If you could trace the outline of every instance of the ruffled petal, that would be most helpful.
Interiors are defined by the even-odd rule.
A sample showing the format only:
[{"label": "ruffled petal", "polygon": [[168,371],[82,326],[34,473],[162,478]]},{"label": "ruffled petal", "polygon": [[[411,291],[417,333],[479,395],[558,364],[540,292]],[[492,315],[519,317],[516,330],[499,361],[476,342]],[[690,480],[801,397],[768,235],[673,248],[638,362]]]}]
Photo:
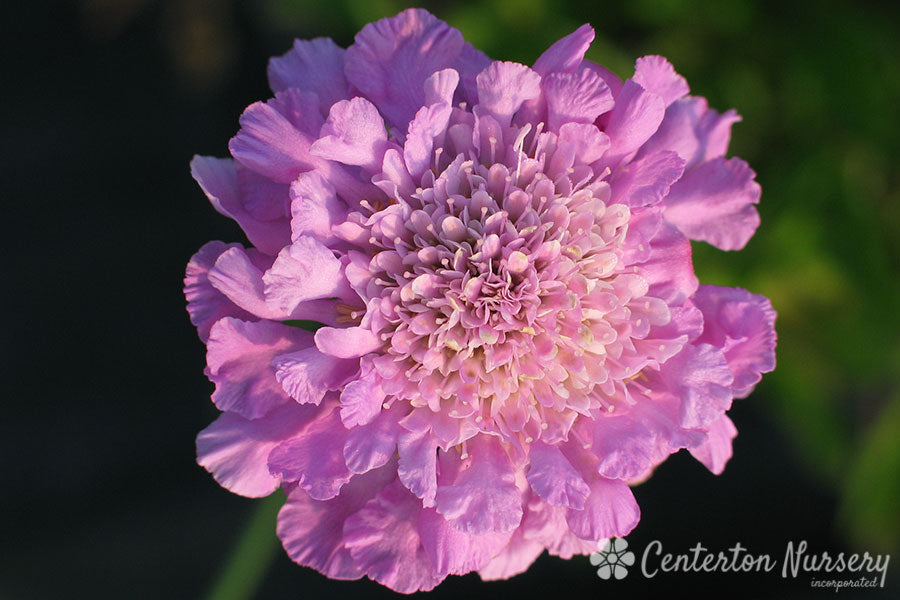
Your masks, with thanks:
[{"label": "ruffled petal", "polygon": [[314,347],[309,347],[296,352],[277,356],[273,361],[276,379],[282,386],[286,393],[300,404],[308,403],[318,405],[328,391],[339,390],[358,370],[357,361],[340,359],[324,354]]},{"label": "ruffled petal", "polygon": [[334,188],[318,173],[314,171],[300,174],[290,187],[291,209],[291,240],[295,241],[304,236],[310,236],[324,244],[333,244],[337,239],[332,230],[333,227],[346,221],[348,210],[346,204],[337,198]]},{"label": "ruffled petal", "polygon": [[697,343],[707,343],[722,349],[734,378],[732,386],[735,397],[742,398],[749,394],[764,374],[775,369],[776,334],[774,329],[776,314],[767,298],[742,289],[705,285],[700,287],[692,301],[702,311],[704,319],[703,334],[698,338]]},{"label": "ruffled petal", "polygon": [[638,272],[650,285],[649,295],[665,300],[668,305],[680,305],[695,292],[699,284],[693,269],[690,241],[677,229],[668,223],[663,224],[651,241],[649,259],[637,266]]},{"label": "ruffled petal", "polygon": [[397,440],[401,430],[398,425],[398,420],[402,415],[402,403],[396,403],[392,409],[381,412],[370,424],[353,427],[347,437],[343,450],[343,455],[348,468],[353,473],[365,473],[386,464],[394,455],[397,448]]},{"label": "ruffled petal", "polygon": [[213,241],[206,244],[192,257],[187,266],[184,282],[184,291],[187,302],[187,308],[191,322],[198,328],[198,334],[204,343],[208,340],[211,327],[220,319],[227,316],[235,317],[244,320],[251,320],[253,316],[233,303],[209,282],[209,272],[220,255],[232,248],[240,248],[240,244],[228,244],[218,241]]},{"label": "ruffled petal", "polygon": [[338,495],[342,486],[349,481],[352,475],[347,468],[343,456],[343,448],[348,431],[341,424],[336,406],[327,409],[310,424],[305,430],[295,437],[283,442],[273,449],[268,460],[269,469],[272,474],[280,477],[287,481],[295,481],[315,500],[327,500]]},{"label": "ruffled petal", "polygon": [[661,151],[631,162],[616,172],[611,179],[611,203],[622,203],[632,208],[655,205],[666,197],[672,185],[682,176],[684,169],[684,161],[676,153],[669,151]]},{"label": "ruffled petal", "polygon": [[575,123],[592,124],[602,114],[613,108],[614,102],[611,92],[603,79],[593,72],[587,69],[574,73],[552,73],[546,77],[543,84],[544,98],[547,104],[548,126],[550,131],[558,131],[564,123]]},{"label": "ruffled petal", "polygon": [[527,475],[527,480],[533,490],[549,503],[555,506],[563,506],[579,509],[584,508],[584,501],[590,492],[588,485],[558,448],[541,443],[536,443],[531,446],[529,453],[529,461],[530,465]]},{"label": "ruffled petal", "polygon": [[368,424],[380,414],[386,394],[382,389],[375,373],[370,372],[351,382],[345,386],[341,394],[341,418],[345,426],[352,427]]},{"label": "ruffled petal", "polygon": [[274,309],[266,304],[263,292],[262,270],[255,264],[246,250],[237,244],[221,254],[210,271],[208,277],[211,284],[215,289],[233,303],[249,313],[259,318],[276,320],[288,318],[289,312]]},{"label": "ruffled petal", "polygon": [[346,520],[344,527],[344,542],[358,567],[370,578],[400,593],[431,590],[445,578],[433,572],[430,560],[422,545],[415,525],[421,508],[419,501],[396,480],[382,490],[360,510]]},{"label": "ruffled petal", "polygon": [[263,418],[250,420],[234,413],[225,413],[197,435],[197,462],[211,473],[217,482],[230,491],[243,496],[260,497],[268,495],[280,485],[280,479],[270,474],[267,463],[269,454],[276,446],[298,434],[315,415],[314,407],[301,407],[291,402],[271,411]]},{"label": "ruffled petal", "polygon": [[459,84],[460,76],[457,70],[449,68],[435,72],[427,78],[424,85],[425,101],[425,106],[430,106],[434,104],[443,104],[452,105],[454,94]]},{"label": "ruffled petal", "polygon": [[722,473],[727,463],[732,456],[732,440],[736,437],[738,432],[733,423],[726,415],[722,415],[718,420],[708,426],[707,439],[704,443],[689,450],[694,457],[702,463],[714,474],[718,475]]},{"label": "ruffled petal", "polygon": [[330,249],[312,237],[302,236],[281,251],[271,267],[262,277],[266,304],[273,309],[288,314],[292,312],[301,302],[326,298],[341,297],[348,294],[348,285],[343,275],[341,264]]},{"label": "ruffled petal", "polygon": [[422,432],[402,432],[398,439],[398,476],[403,485],[407,488],[417,497],[422,499],[422,506],[427,507],[434,506],[437,487],[437,473],[436,454],[438,443],[436,438],[428,431]]},{"label": "ruffled petal", "polygon": [[277,533],[288,555],[298,564],[314,568],[329,577],[337,579],[358,579],[364,574],[362,569],[358,566],[344,543],[343,529],[347,518],[356,513],[394,478],[391,468],[384,468],[353,479],[341,489],[341,493],[334,498],[324,501],[313,500],[301,487],[295,487],[289,492],[287,501],[278,514]]},{"label": "ruffled petal", "polygon": [[689,87],[685,79],[675,71],[672,65],[662,56],[651,55],[640,58],[636,61],[634,80],[645,89],[662,97],[667,107],[684,96],[689,92]]},{"label": "ruffled petal", "polygon": [[[255,171],[277,182],[290,183],[302,172],[312,170],[316,165],[316,159],[309,154],[310,145],[317,135],[323,121],[318,105],[318,98],[314,95],[291,88],[277,94],[275,99],[265,102],[257,102],[249,106],[240,117],[241,130],[228,144],[234,158]],[[277,109],[290,106],[291,112],[287,115]],[[294,123],[301,123],[303,128],[299,130]]]},{"label": "ruffled petal", "polygon": [[445,133],[452,110],[449,104],[440,103],[421,108],[409,125],[409,129],[403,150],[403,159],[409,173],[414,179],[420,179],[422,175],[432,164],[434,145],[435,140]]},{"label": "ruffled petal", "polygon": [[705,241],[723,250],[737,250],[744,247],[760,223],[759,215],[754,205],[759,202],[761,191],[759,184],[754,180],[755,174],[745,161],[735,158],[729,159],[717,158],[704,163],[689,171],[672,187],[665,204],[665,218],[679,228],[691,239]]},{"label": "ruffled petal", "polygon": [[451,526],[446,519],[433,509],[426,509],[421,511],[418,522],[418,531],[422,545],[431,562],[434,573],[441,577],[450,574],[461,575],[485,567],[494,555],[501,551],[509,541],[512,534],[490,532],[479,535],[465,533]]},{"label": "ruffled petal", "polygon": [[524,527],[520,526],[513,534],[508,544],[483,567],[477,571],[482,580],[487,581],[506,579],[524,572],[529,568],[545,549],[543,544],[534,540],[525,540],[524,535]]},{"label": "ruffled petal", "polygon": [[595,37],[595,32],[589,24],[584,24],[571,34],[560,39],[548,48],[535,62],[533,69],[542,76],[554,72],[572,72],[580,65],[585,53]]},{"label": "ruffled petal", "polygon": [[289,226],[286,220],[272,221],[261,221],[253,217],[245,208],[241,201],[234,161],[230,159],[220,159],[197,155],[191,160],[191,174],[201,187],[211,203],[218,212],[236,221],[252,244],[266,254],[275,254],[286,244],[290,234]]},{"label": "ruffled petal", "polygon": [[590,482],[590,492],[583,510],[567,509],[566,520],[573,534],[584,540],[596,541],[613,537],[625,537],[637,524],[640,517],[640,510],[628,485],[619,480],[608,479],[598,476]]},{"label": "ruffled petal", "polygon": [[464,43],[462,49],[453,66],[455,70],[459,73],[461,85],[457,88],[453,104],[464,102],[473,105],[478,102],[477,86],[476,79],[478,74],[486,68],[492,61],[488,56],[468,43]]},{"label": "ruffled petal", "polygon": [[600,159],[610,146],[610,138],[593,124],[573,123],[565,123],[559,129],[559,143],[571,143],[574,148],[574,157],[579,164],[590,164]]},{"label": "ruffled petal", "polygon": [[669,393],[681,399],[681,426],[687,428],[697,428],[704,427],[719,419],[731,405],[733,397],[731,386],[733,377],[723,354],[719,349],[707,344],[687,345],[683,351],[667,361],[660,370],[659,374]]},{"label": "ruffled petal", "polygon": [[657,432],[651,422],[643,422],[628,415],[618,416],[613,415],[596,418],[594,423],[591,452],[599,458],[597,470],[603,477],[628,481],[640,478],[652,468],[654,457],[653,449],[656,445]]},{"label": "ruffled petal", "polygon": [[464,45],[461,33],[422,9],[408,9],[391,18],[387,18],[367,25],[356,35],[354,45],[347,49],[345,56],[345,73],[348,80],[379,108],[389,124],[404,130],[417,111],[425,102],[424,83],[432,73],[455,65]]},{"label": "ruffled petal", "polygon": [[663,121],[654,135],[641,149],[640,156],[663,150],[676,151],[686,162],[685,169],[689,170],[708,160],[724,156],[730,139],[730,130],[733,123],[741,120],[733,109],[721,115],[708,107],[707,101],[701,97],[687,97],[676,101],[667,108]]},{"label": "ruffled petal", "polygon": [[220,410],[237,413],[246,418],[253,419],[261,417],[274,408],[286,402],[289,398],[276,379],[272,361],[277,356],[311,344],[312,338],[309,332],[269,321],[247,322],[231,317],[226,317],[217,322],[211,329],[207,352],[207,375],[216,387],[211,399]]},{"label": "ruffled petal", "polygon": [[289,215],[289,185],[272,181],[239,163],[235,163],[238,188],[242,203],[247,212],[254,218],[264,222],[279,221]]},{"label": "ruffled petal", "polygon": [[566,520],[567,509],[563,507],[555,507],[548,504],[535,494],[531,494],[526,503],[526,509],[520,529],[522,533],[522,539],[528,542],[536,542],[548,550],[549,554],[563,558],[568,559],[577,554],[588,554],[597,550],[597,542],[582,539],[577,537],[572,533]]},{"label": "ruffled petal", "polygon": [[522,517],[522,499],[515,482],[515,473],[503,447],[497,442],[476,437],[470,443],[471,456],[463,461],[464,468],[450,485],[439,485],[436,496],[436,509],[456,528],[469,534],[481,534],[489,532],[506,533],[518,526]]},{"label": "ruffled petal", "polygon": [[634,80],[627,80],[615,101],[615,105],[609,115],[609,120],[605,130],[611,141],[611,146],[603,160],[603,164],[613,169],[627,156],[639,148],[658,130],[666,111],[665,103],[660,96],[646,90]]},{"label": "ruffled petal", "polygon": [[357,97],[350,100],[342,100],[331,106],[328,118],[321,130],[319,139],[314,142],[310,148],[310,153],[316,156],[350,165],[361,166],[371,172],[375,171],[381,164],[387,141],[387,134],[383,120],[376,107],[366,99]]},{"label": "ruffled petal", "polygon": [[311,40],[295,40],[292,49],[283,55],[271,58],[268,65],[267,74],[271,89],[276,93],[289,88],[296,88],[302,91],[315,93],[320,101],[320,110],[326,114],[331,105],[340,100],[348,97],[348,88],[343,69],[344,49],[338,46],[329,38],[318,38]]},{"label": "ruffled petal", "polygon": [[252,249],[247,251],[238,246],[225,251],[217,260],[208,277],[211,284],[232,302],[254,316],[278,321],[311,319],[330,325],[337,324],[336,302],[332,300],[316,300],[301,302],[289,312],[267,304],[264,292],[263,268],[271,268],[273,257],[266,257],[262,260],[264,255],[254,254]]},{"label": "ruffled petal", "polygon": [[368,329],[361,327],[340,328],[324,327],[317,330],[315,336],[316,346],[324,353],[340,358],[356,358],[381,349],[385,343]]},{"label": "ruffled petal", "polygon": [[525,101],[535,98],[541,93],[541,77],[535,71],[524,65],[512,62],[497,62],[492,63],[476,77],[476,83],[478,90],[479,106],[493,116],[501,126],[508,126],[512,117]]}]

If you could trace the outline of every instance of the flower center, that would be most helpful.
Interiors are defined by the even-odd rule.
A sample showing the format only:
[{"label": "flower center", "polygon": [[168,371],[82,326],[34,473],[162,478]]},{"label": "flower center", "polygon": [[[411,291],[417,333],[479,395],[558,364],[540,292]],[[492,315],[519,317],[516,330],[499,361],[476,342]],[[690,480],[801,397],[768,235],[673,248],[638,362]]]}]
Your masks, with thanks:
[{"label": "flower center", "polygon": [[632,340],[646,337],[651,325],[669,322],[668,308],[663,301],[646,296],[647,284],[639,275],[624,272],[624,244],[631,212],[625,205],[609,203],[609,185],[589,172],[559,167],[536,132],[530,157],[520,150],[514,164],[483,164],[462,154],[445,161],[423,177],[423,187],[366,219],[376,249],[367,268],[375,276],[364,291],[372,324],[386,342],[385,355],[375,360],[386,394],[466,421],[483,431],[528,443],[541,437],[564,436],[578,415],[599,407],[612,412],[621,398],[617,388],[646,365],[646,353],[637,353]]}]

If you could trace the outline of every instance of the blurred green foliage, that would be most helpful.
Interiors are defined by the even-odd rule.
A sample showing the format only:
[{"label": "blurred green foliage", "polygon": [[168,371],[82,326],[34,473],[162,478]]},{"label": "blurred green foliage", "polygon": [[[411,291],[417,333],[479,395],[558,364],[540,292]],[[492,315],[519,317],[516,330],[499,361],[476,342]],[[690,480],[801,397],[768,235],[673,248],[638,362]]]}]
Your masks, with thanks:
[{"label": "blurred green foliage", "polygon": [[[688,80],[694,94],[706,96],[717,109],[737,108],[744,120],[734,128],[730,154],[745,158],[757,172],[763,191],[761,206],[762,226],[744,252],[724,253],[702,244],[695,245],[695,267],[702,282],[744,287],[770,297],[778,312],[778,369],[759,386],[754,398],[782,428],[795,451],[817,477],[841,495],[841,526],[848,538],[871,549],[896,550],[900,544],[900,250],[900,109],[898,5],[851,2],[808,3],[696,0],[632,0],[620,3],[535,0],[500,0],[449,4],[425,2],[421,4],[462,31],[468,40],[494,58],[532,63],[543,49],[584,22],[591,22],[598,35],[587,56],[627,78],[637,56],[663,53]],[[292,37],[313,37],[327,33],[345,46],[365,23],[394,14],[409,5],[391,0],[340,0],[312,3],[295,0],[268,0],[255,9],[273,54],[284,52]]]}]

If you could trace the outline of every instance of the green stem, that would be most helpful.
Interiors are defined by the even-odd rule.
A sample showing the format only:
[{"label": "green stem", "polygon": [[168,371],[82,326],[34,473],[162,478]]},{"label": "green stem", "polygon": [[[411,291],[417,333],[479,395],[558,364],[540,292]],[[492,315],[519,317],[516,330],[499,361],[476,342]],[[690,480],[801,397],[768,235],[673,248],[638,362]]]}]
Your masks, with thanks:
[{"label": "green stem", "polygon": [[275,530],[275,524],[277,513],[284,501],[284,494],[277,492],[258,502],[246,526],[223,568],[219,573],[206,596],[206,600],[247,600],[252,597],[278,550],[279,546]]}]

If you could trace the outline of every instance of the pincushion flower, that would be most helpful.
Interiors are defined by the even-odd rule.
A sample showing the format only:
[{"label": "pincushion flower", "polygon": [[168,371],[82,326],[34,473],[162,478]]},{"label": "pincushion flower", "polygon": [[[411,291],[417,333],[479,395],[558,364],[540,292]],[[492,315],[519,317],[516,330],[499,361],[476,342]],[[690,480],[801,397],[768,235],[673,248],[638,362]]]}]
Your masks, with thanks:
[{"label": "pincushion flower", "polygon": [[491,60],[463,40],[462,34],[423,10],[409,10],[364,27],[345,51],[326,38],[300,42],[268,66],[274,98],[248,106],[229,145],[233,159],[194,157],[191,172],[217,210],[240,224],[252,246],[209,242],[191,259],[185,280],[189,314],[207,348],[207,371],[221,416],[197,438],[198,461],[226,488],[243,496],[264,497],[280,487],[288,494],[276,528],[290,558],[336,579],[370,578],[400,592],[432,589],[448,575],[476,571],[487,580],[522,573],[545,550],[564,558],[597,551],[599,541],[628,534],[640,520],[631,489],[669,455],[685,447],[716,474],[724,468],[736,430],[726,413],[735,397],[744,397],[774,364],[774,313],[768,300],[740,289],[699,285],[692,266],[690,239],[728,250],[743,248],[758,226],[759,186],[745,161],[724,157],[736,114],[711,111],[662,56],[643,57],[625,82],[583,57],[595,33],[587,24],[553,45],[532,66]]}]

